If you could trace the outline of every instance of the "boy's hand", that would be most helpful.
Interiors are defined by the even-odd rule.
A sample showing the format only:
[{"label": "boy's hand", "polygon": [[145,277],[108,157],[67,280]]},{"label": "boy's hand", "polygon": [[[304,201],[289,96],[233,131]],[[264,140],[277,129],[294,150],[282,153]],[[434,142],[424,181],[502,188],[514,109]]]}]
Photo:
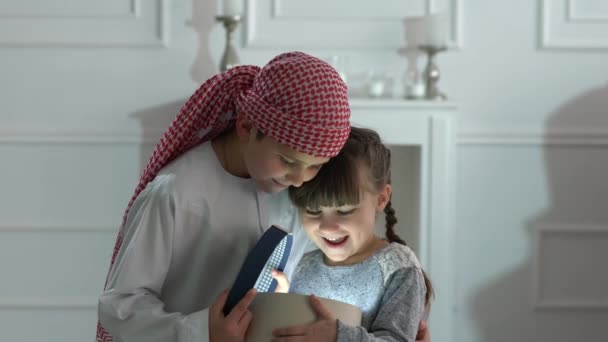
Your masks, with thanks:
[{"label": "boy's hand", "polygon": [[308,325],[283,328],[274,330],[273,333],[274,338],[271,342],[335,342],[337,337],[337,322],[335,318],[316,296],[310,295],[310,301],[311,305],[317,314],[318,320]]},{"label": "boy's hand", "polygon": [[228,296],[229,290],[225,290],[216,300],[210,308],[209,315],[209,342],[244,342],[246,334],[253,317],[252,313],[247,309],[255,297],[256,293],[256,289],[251,289],[246,294],[237,304],[227,316],[224,316],[223,309]]},{"label": "boy's hand", "polygon": [[420,321],[418,332],[416,338],[416,342],[430,342],[430,334],[428,328],[428,327],[425,321]]},{"label": "boy's hand", "polygon": [[275,293],[288,293],[290,285],[289,281],[284,273],[273,268],[272,272],[272,276],[277,282],[277,286],[275,290]]}]

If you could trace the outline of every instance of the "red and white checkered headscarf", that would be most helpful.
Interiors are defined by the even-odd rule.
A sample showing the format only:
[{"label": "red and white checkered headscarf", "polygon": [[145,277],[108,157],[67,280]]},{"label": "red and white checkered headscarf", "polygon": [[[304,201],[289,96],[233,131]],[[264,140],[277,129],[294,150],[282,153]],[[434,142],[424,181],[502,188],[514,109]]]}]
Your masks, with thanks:
[{"label": "red and white checkered headscarf", "polygon": [[[254,123],[255,127],[277,141],[303,153],[320,157],[333,157],[340,151],[349,136],[350,128],[350,111],[347,96],[347,88],[337,72],[329,65],[321,60],[301,52],[289,52],[277,56],[262,68],[255,66],[237,66],[214,76],[202,84],[184,105],[159,142],[145,168],[140,180],[124,214],[122,227],[118,233],[110,268],[114,265],[115,259],[122,244],[124,228],[128,212],[136,198],[164,166],[190,149],[219,135],[232,125],[237,116],[243,115]],[[112,342],[112,337],[98,322],[97,333],[97,342]]]}]

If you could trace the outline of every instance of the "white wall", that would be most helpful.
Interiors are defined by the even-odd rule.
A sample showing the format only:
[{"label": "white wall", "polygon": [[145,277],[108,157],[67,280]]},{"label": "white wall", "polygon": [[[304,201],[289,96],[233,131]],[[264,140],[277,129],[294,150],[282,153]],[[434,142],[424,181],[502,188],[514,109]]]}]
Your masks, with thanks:
[{"label": "white wall", "polygon": [[[448,8],[456,19],[452,37],[457,48],[438,57],[442,73],[441,86],[458,105],[457,167],[454,224],[454,341],[605,341],[608,336],[608,273],[601,261],[608,257],[608,215],[606,210],[608,157],[608,6],[604,0],[526,0],[344,1],[320,2],[250,0],[249,24],[242,29],[241,59],[247,63],[262,64],[278,52],[295,48],[321,56],[348,55],[352,73],[381,68],[401,77],[407,61],[396,52],[403,42],[402,16],[422,13],[429,7]],[[0,273],[0,329],[8,341],[87,341],[94,335],[95,298],[102,286],[115,232],[142,165],[155,139],[197,85],[216,71],[223,44],[223,31],[211,20],[217,6],[209,1],[116,0],[84,5],[72,1],[28,2],[12,0],[0,4]],[[269,15],[272,2],[278,5],[275,18]]]},{"label": "white wall", "polygon": [[[603,20],[562,23],[565,10],[556,7],[570,4],[581,13],[596,4],[596,15],[607,16],[605,1],[565,1],[549,0],[544,5],[534,1],[471,1],[466,4],[466,45],[462,52],[445,59],[445,66],[454,77],[446,77],[446,86],[454,96],[461,100],[461,115],[458,151],[457,197],[455,207],[456,239],[455,243],[456,341],[567,341],[572,340],[603,341],[608,338],[607,320],[608,274],[600,260],[606,260],[608,243],[608,217],[606,213],[608,154],[607,146],[608,108],[608,66],[606,62],[608,21]],[[536,239],[538,229],[558,229],[562,227],[571,233],[542,234],[540,240]],[[581,232],[598,228],[596,233]],[[543,27],[547,32],[543,39]]]}]

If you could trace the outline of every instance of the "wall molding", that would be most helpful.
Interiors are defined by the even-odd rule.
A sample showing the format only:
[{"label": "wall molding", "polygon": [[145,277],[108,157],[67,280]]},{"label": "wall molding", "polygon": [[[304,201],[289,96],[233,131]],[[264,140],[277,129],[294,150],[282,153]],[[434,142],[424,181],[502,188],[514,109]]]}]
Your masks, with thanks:
[{"label": "wall molding", "polygon": [[[572,4],[572,0],[541,0],[539,14],[539,40],[540,48],[549,49],[580,49],[587,50],[608,49],[608,13],[600,15],[593,15],[577,13]],[[558,34],[554,33],[555,27],[559,27],[562,33]],[[554,6],[562,6],[554,11]],[[603,26],[598,29],[599,25]]]},{"label": "wall molding", "polygon": [[581,13],[577,12],[576,8],[574,4],[576,0],[567,0],[567,8],[566,21],[575,23],[576,22],[584,22],[597,21],[601,22],[608,21],[608,13],[597,15],[598,14]]},{"label": "wall molding", "polygon": [[458,132],[456,141],[458,145],[518,145],[523,146],[527,145],[536,146],[608,146],[608,127],[603,129],[591,128],[577,128],[573,127],[548,130],[544,133],[538,129],[520,129],[500,130],[488,128],[489,129],[471,131],[465,130]]},{"label": "wall molding", "polygon": [[[306,17],[302,16],[294,17],[281,12],[278,0],[250,0],[245,10],[246,16],[243,35],[244,46],[248,48],[270,48],[274,49],[278,47],[287,48],[302,47],[302,43],[293,46],[294,39],[287,39],[290,37],[277,37],[276,31],[281,29],[274,28],[274,30],[266,28],[264,33],[259,28],[259,2],[268,1],[270,8],[269,18],[261,18],[265,21],[280,23],[285,23],[289,20],[299,21],[301,27],[304,19],[306,23],[313,26],[315,22],[321,23],[331,20],[338,20],[348,22],[353,20],[337,17],[326,16],[322,17]],[[402,44],[392,44],[377,42],[367,42],[347,41],[343,38],[336,41],[327,41],[323,42],[319,39],[303,42],[304,46],[311,48],[329,49],[341,48],[364,49],[368,48],[385,49],[398,49]],[[463,48],[463,39],[462,0],[443,0],[451,6],[448,15],[450,19],[450,38],[449,47],[458,50]],[[433,13],[440,7],[437,0],[425,0],[425,13]],[[357,18],[357,22],[364,20],[371,22],[385,21],[390,19],[371,17]],[[407,14],[404,14],[401,19],[405,18]]]},{"label": "wall molding", "polygon": [[106,130],[74,129],[55,130],[23,129],[14,129],[12,130],[0,130],[0,144],[154,144],[158,143],[163,134],[164,130],[152,130],[151,132],[143,134],[138,131],[134,131],[130,132],[126,131],[121,132]]},{"label": "wall molding", "polygon": [[12,297],[4,298],[0,297],[0,310],[79,310],[97,310],[98,297],[94,296],[72,297],[55,297],[49,296],[47,297]]},{"label": "wall molding", "polygon": [[[311,20],[324,21],[328,20],[351,21],[359,22],[362,20],[369,20],[373,21],[378,20],[384,20],[397,19],[401,20],[403,16],[399,16],[393,13],[391,16],[374,16],[369,13],[364,16],[350,16],[352,15],[344,16],[337,15],[329,16],[310,16],[299,14],[296,15],[284,13],[282,10],[281,2],[286,0],[270,0],[271,13],[270,18],[274,20],[300,20],[304,19]],[[443,0],[455,8],[449,16],[453,23],[458,22],[461,6],[461,0]],[[424,0],[424,13],[433,13],[442,7],[437,3],[442,1],[442,0]]]},{"label": "wall molding", "polygon": [[141,14],[141,0],[129,0],[129,9],[127,13],[121,14],[92,14],[86,13],[60,14],[36,13],[38,14],[14,12],[0,12],[0,19],[109,19],[113,20],[132,19],[138,18]]},{"label": "wall molding", "polygon": [[[488,145],[575,146],[608,146],[608,128],[585,127],[564,127],[543,132],[542,129],[522,128],[501,129],[489,128],[469,129],[465,128],[457,133],[456,144],[461,145]],[[16,130],[4,131],[0,129],[0,145],[6,144],[18,145],[81,144],[124,145],[155,145],[163,134],[163,130],[153,130],[142,137],[142,132],[121,132],[81,129],[59,130]]]},{"label": "wall molding", "polygon": [[121,48],[130,47],[153,48],[164,48],[169,46],[170,36],[170,0],[127,0],[129,9],[123,14],[72,14],[0,13],[0,23],[5,30],[0,30],[0,47],[67,47],[90,48]]},{"label": "wall molding", "polygon": [[118,225],[114,226],[96,226],[74,225],[49,225],[40,223],[32,224],[14,224],[0,223],[0,233],[116,233],[118,230]]},{"label": "wall molding", "polygon": [[542,241],[545,236],[553,234],[568,234],[574,236],[578,235],[599,234],[606,234],[608,237],[608,225],[600,225],[561,223],[543,223],[535,225],[533,231],[534,235],[535,247],[532,259],[532,305],[534,310],[552,311],[553,310],[608,310],[608,297],[600,301],[584,299],[569,299],[551,300],[543,299],[541,295],[542,281],[540,278],[541,258],[543,247]]}]

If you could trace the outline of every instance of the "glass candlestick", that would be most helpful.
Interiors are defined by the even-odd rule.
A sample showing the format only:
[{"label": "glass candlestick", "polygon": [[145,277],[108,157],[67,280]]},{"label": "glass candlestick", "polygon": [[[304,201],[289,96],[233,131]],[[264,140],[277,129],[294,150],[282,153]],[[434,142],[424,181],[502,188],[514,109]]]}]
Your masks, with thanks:
[{"label": "glass candlestick", "polygon": [[240,21],[242,20],[242,16],[238,15],[221,15],[215,17],[216,20],[222,23],[226,31],[226,42],[223,54],[222,55],[220,63],[220,71],[223,72],[235,66],[241,64],[238,56],[237,51],[233,43],[234,41],[234,36],[233,34]]},{"label": "glass candlestick", "polygon": [[427,54],[427,64],[424,73],[425,82],[426,82],[425,98],[429,100],[446,100],[447,96],[438,89],[438,82],[440,78],[440,71],[435,61],[435,57],[437,53],[447,50],[447,46],[420,45],[419,49]]}]

